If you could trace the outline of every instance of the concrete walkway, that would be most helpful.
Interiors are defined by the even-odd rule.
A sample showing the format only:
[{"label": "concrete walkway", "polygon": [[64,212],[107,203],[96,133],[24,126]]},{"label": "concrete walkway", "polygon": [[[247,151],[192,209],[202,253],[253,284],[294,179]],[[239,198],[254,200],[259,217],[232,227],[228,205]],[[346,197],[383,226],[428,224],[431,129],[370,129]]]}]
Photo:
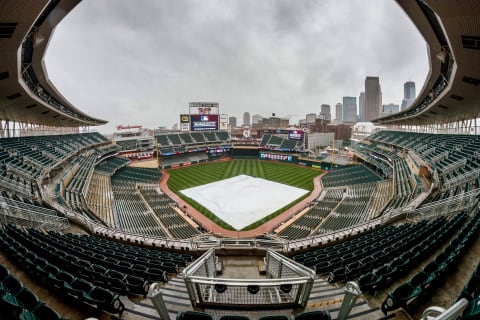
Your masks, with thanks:
[{"label": "concrete walkway", "polygon": [[169,189],[167,184],[169,177],[168,171],[162,169],[162,178],[160,182],[160,187],[162,191],[169,196],[172,200],[176,202],[178,207],[185,212],[197,222],[210,232],[222,237],[239,238],[250,238],[262,235],[270,232],[283,222],[287,221],[290,217],[304,209],[307,205],[318,198],[322,190],[320,180],[323,174],[314,178],[314,189],[309,196],[281,214],[253,230],[245,231],[235,231],[227,230],[212,221],[190,205]]}]

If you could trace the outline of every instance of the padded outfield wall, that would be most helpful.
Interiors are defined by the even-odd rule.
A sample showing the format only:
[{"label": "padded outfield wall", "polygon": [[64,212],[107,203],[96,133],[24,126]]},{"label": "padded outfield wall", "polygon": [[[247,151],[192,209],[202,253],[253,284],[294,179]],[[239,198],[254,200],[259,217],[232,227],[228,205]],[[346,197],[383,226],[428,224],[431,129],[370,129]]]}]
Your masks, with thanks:
[{"label": "padded outfield wall", "polygon": [[[234,159],[259,159],[267,161],[272,161],[295,164],[309,167],[318,168],[328,171],[332,168],[331,163],[307,158],[302,158],[297,154],[279,152],[267,150],[256,147],[235,147],[230,149],[230,152],[223,152],[220,154],[209,154],[209,160],[193,161],[188,161],[178,164],[165,166],[163,169],[167,169],[192,165],[192,164],[203,163],[210,161],[214,161]],[[341,165],[335,164],[334,167],[344,167]]]}]

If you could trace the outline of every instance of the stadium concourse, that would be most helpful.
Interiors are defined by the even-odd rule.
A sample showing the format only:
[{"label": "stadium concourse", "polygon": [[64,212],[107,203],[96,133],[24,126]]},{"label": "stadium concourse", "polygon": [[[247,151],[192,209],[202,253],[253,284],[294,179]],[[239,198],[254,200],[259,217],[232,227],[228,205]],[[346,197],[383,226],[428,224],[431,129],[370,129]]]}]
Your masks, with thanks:
[{"label": "stadium concourse", "polygon": [[[128,158],[118,155],[126,147],[88,129],[107,122],[89,116],[70,104],[52,85],[44,69],[43,58],[54,28],[80,1],[76,0],[9,0],[0,2],[0,51],[4,62],[0,67],[0,119],[2,124],[0,146],[0,318],[5,319],[203,319],[207,320],[404,319],[480,319],[480,214],[479,210],[480,178],[480,138],[476,120],[480,114],[480,3],[476,1],[396,0],[418,28],[428,47],[430,71],[421,92],[409,109],[373,121],[388,127],[371,135],[351,148],[358,165],[336,168],[315,179],[315,189],[308,199],[259,228],[242,234],[220,229],[170,192],[165,184],[170,171],[156,168],[133,168]],[[179,153],[182,162],[190,163],[211,160],[204,150],[216,150],[228,161],[237,151],[227,131],[158,135],[158,147],[168,156]],[[263,161],[259,151],[274,154],[274,159],[292,160],[301,157],[281,154],[282,144],[294,152],[298,146],[283,138],[270,136],[267,145],[254,148],[256,161]],[[319,165],[314,159],[300,159],[303,165]],[[202,152],[189,159],[188,150]]]}]

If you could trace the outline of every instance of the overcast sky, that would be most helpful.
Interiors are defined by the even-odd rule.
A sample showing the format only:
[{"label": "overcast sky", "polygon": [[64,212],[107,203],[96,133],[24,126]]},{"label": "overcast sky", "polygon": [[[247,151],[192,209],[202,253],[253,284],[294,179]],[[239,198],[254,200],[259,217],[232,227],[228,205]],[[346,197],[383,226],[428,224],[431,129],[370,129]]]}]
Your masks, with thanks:
[{"label": "overcast sky", "polygon": [[404,81],[416,81],[417,94],[424,82],[428,71],[427,49],[424,41],[409,19],[394,0],[103,0],[84,0],[59,24],[51,41],[45,58],[49,77],[62,94],[74,105],[89,115],[110,121],[108,125],[97,128],[101,133],[112,133],[116,125],[142,125],[149,128],[164,126],[170,127],[179,121],[179,114],[188,112],[188,101],[220,102],[220,112],[236,117],[241,125],[243,111],[264,115],[291,116],[292,123],[310,113],[319,113],[321,103],[331,104],[332,108],[346,96],[358,96],[364,89],[365,76],[379,76],[383,94],[383,103],[401,104]]}]

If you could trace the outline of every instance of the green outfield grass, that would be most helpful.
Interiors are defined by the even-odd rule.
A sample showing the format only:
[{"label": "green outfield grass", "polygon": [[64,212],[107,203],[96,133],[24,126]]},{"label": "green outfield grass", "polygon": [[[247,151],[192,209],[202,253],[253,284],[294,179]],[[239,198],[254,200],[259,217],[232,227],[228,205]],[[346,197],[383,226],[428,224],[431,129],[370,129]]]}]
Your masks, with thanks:
[{"label": "green outfield grass", "polygon": [[[181,190],[202,185],[209,183],[243,174],[261,178],[299,188],[311,191],[313,190],[313,178],[322,173],[321,170],[298,166],[261,160],[233,160],[229,161],[209,163],[182,168],[168,170],[170,175],[168,182],[168,187],[179,196],[207,217],[225,229],[234,230],[234,228],[229,225],[192,199],[185,196],[179,192]],[[308,196],[307,194],[277,211],[243,229],[248,230],[253,229],[259,226],[283,212]]]}]

